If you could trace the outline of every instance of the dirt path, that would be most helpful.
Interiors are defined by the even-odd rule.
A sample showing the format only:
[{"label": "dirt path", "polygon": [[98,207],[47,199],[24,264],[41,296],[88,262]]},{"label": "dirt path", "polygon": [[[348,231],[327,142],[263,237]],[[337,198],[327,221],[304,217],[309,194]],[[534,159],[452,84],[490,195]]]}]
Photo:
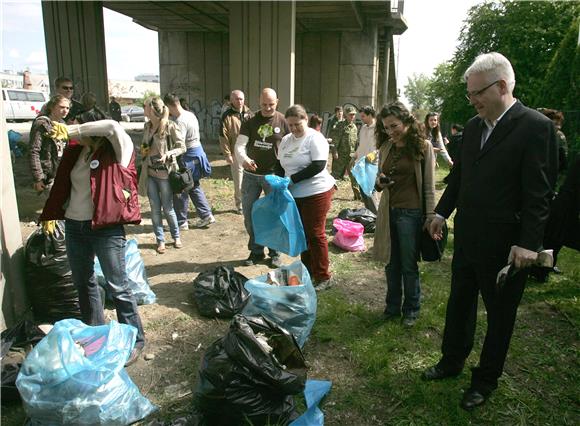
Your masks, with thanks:
[{"label": "dirt path", "polygon": [[[247,257],[247,236],[243,224],[243,217],[235,213],[232,184],[229,178],[229,167],[213,147],[208,150],[213,169],[212,179],[203,180],[202,185],[213,207],[216,223],[205,229],[192,229],[182,232],[183,249],[174,249],[167,231],[168,250],[162,255],[157,254],[151,224],[148,200],[141,197],[143,223],[138,226],[126,226],[127,237],[137,239],[151,287],[157,297],[157,304],[140,306],[139,310],[144,324],[147,342],[144,354],[153,355],[151,361],[142,358],[127,370],[144,395],[161,407],[163,417],[170,418],[186,412],[191,402],[191,389],[195,381],[200,358],[208,345],[223,334],[227,328],[228,321],[207,319],[199,316],[192,299],[192,281],[201,272],[222,265],[231,265],[248,278],[266,273],[268,265],[241,267],[241,261]],[[342,347],[309,342],[304,349],[309,368],[309,377],[333,380],[335,386],[352,387],[359,379],[353,374],[353,367]],[[19,158],[14,165],[22,233],[24,239],[36,229],[35,221],[43,204],[43,199],[34,194],[30,186],[27,158]],[[335,274],[337,288],[346,295],[379,310],[383,301],[376,296],[383,293],[383,271],[370,268],[360,273],[355,280],[342,281],[340,274]],[[335,195],[329,218],[335,217],[341,208],[358,206],[350,199],[352,195],[348,184],[344,181]],[[345,254],[331,248],[334,269],[343,267],[347,259],[357,258],[362,262],[368,254]],[[348,413],[334,412],[330,403],[326,419],[328,424],[354,424]],[[115,311],[106,310],[107,318],[115,319]],[[283,255],[283,263],[290,263],[293,259]],[[367,245],[372,244],[367,238]]]}]

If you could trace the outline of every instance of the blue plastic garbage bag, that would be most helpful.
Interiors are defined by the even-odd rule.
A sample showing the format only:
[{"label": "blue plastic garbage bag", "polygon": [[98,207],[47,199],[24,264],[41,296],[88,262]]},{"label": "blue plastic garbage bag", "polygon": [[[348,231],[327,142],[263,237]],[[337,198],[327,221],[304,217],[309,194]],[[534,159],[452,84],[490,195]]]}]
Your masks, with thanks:
[{"label": "blue plastic garbage bag", "polygon": [[296,204],[288,188],[290,179],[272,175],[266,175],[265,178],[272,190],[269,194],[255,201],[252,210],[252,220],[255,242],[260,245],[271,248],[291,256],[297,256],[307,249],[306,240],[302,223]]},{"label": "blue plastic garbage bag", "polygon": [[9,130],[8,133],[9,146],[10,150],[14,152],[15,157],[17,157],[17,158],[22,156],[22,152],[18,144],[22,139],[22,134],[13,130]]},{"label": "blue plastic garbage bag", "polygon": [[125,371],[124,366],[134,345],[137,331],[133,326],[122,324],[112,321],[107,325],[90,327],[75,319],[66,319],[56,323],[51,331],[37,344],[24,361],[18,376],[16,383],[32,425],[126,425],[140,420],[156,410],[155,406],[143,396]]},{"label": "blue plastic garbage bag", "polygon": [[378,172],[378,165],[367,161],[365,156],[357,161],[351,170],[352,175],[354,176],[362,191],[368,196],[372,196],[372,194]]},{"label": "blue plastic garbage bag", "polygon": [[[156,296],[150,288],[145,269],[144,263],[140,254],[137,241],[133,238],[126,241],[125,252],[125,261],[129,287],[136,299],[137,305],[152,304],[156,302]],[[95,263],[94,270],[99,284],[106,288],[104,275],[100,266],[99,259],[95,257]]]},{"label": "blue plastic garbage bag", "polygon": [[317,407],[321,401],[331,389],[332,385],[332,381],[314,380],[307,380],[304,392],[307,408],[306,412],[292,422],[291,422],[289,426],[324,426],[324,413]]},{"label": "blue plastic garbage bag", "polygon": [[278,286],[267,283],[269,275],[267,274],[248,280],[244,286],[251,295],[242,313],[247,316],[262,315],[273,321],[293,334],[301,349],[307,340],[316,319],[317,301],[317,296],[307,269],[299,260],[287,266],[283,266],[271,272],[275,276],[284,274],[297,276],[301,285],[284,285]]}]

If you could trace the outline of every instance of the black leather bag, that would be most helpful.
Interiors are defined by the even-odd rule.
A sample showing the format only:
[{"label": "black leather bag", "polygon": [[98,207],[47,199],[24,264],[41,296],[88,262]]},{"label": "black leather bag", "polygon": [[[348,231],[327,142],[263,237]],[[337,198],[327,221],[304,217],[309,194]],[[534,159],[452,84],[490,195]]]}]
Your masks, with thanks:
[{"label": "black leather bag", "polygon": [[421,234],[420,245],[420,250],[421,260],[429,262],[440,261],[442,257],[447,243],[448,233],[448,229],[445,222],[442,229],[443,236],[441,240],[433,240],[427,230],[423,229]]},{"label": "black leather bag", "polygon": [[[442,240],[433,240],[427,230],[423,229],[421,235],[419,245],[420,245],[419,249],[421,260],[429,262],[440,261],[443,255],[447,243],[448,235],[448,227],[445,221],[442,228]],[[425,163],[424,159],[421,160],[422,176],[424,180]],[[423,195],[423,212],[426,212],[425,197]],[[425,187],[423,183],[423,192]]]},{"label": "black leather bag", "polygon": [[183,163],[180,158],[177,162],[178,166],[178,170],[176,171],[174,170],[169,172],[169,180],[170,186],[174,194],[179,194],[185,191],[191,190],[194,186],[194,182],[193,175],[191,169],[187,168]]}]

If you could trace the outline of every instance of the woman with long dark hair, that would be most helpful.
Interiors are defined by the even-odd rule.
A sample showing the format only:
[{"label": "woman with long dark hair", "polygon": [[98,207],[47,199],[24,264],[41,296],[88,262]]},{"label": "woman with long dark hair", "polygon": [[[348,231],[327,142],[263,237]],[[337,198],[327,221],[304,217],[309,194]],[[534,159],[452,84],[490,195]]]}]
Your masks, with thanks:
[{"label": "woman with long dark hair", "polygon": [[445,145],[444,139],[441,133],[440,126],[440,115],[435,112],[429,112],[426,116],[424,122],[425,130],[427,138],[431,143],[433,147],[436,154],[440,154],[448,164],[451,168],[453,165],[453,161],[447,151]]},{"label": "woman with long dark hair", "polygon": [[420,237],[422,228],[427,226],[434,214],[435,200],[434,175],[435,159],[432,145],[424,139],[420,124],[401,102],[397,102],[384,106],[380,111],[376,126],[377,146],[379,150],[379,174],[374,188],[382,194],[378,211],[375,235],[374,254],[377,259],[386,262],[387,295],[384,315],[386,319],[400,318],[402,313],[404,326],[413,326],[418,317],[420,308],[420,283],[418,266]]}]

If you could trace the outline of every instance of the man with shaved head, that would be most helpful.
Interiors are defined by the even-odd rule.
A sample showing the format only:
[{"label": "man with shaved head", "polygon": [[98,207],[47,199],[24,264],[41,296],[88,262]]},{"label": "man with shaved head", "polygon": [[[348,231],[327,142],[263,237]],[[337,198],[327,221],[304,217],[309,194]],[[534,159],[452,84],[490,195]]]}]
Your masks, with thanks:
[{"label": "man with shaved head", "polygon": [[242,165],[237,161],[237,157],[233,154],[236,140],[240,132],[241,125],[250,119],[254,115],[245,104],[245,94],[240,90],[233,90],[230,95],[230,106],[223,114],[221,118],[222,125],[220,131],[220,146],[227,162],[231,166],[232,179],[234,183],[234,197],[236,210],[238,214],[242,214],[242,201],[241,190],[243,171]]},{"label": "man with shaved head", "polygon": [[[265,180],[265,175],[274,173],[276,162],[276,154],[281,138],[290,132],[283,114],[277,111],[278,100],[276,92],[270,88],[264,88],[260,96],[260,109],[254,117],[242,124],[235,146],[235,153],[237,160],[243,167],[242,192],[242,203],[245,227],[249,235],[248,247],[250,254],[244,263],[249,266],[265,260],[264,247],[257,244],[254,239],[251,214],[254,202],[258,199],[263,190],[266,194],[271,190]],[[270,247],[269,252],[271,266],[276,268],[281,266],[279,254]]]}]

